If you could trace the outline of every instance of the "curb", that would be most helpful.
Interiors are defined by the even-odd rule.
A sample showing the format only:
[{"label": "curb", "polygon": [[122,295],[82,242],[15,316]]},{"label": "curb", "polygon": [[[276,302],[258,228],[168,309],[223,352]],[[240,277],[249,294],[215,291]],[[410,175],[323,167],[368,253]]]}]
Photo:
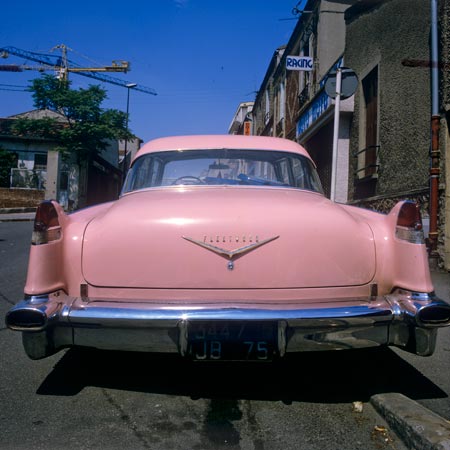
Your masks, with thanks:
[{"label": "curb", "polygon": [[389,393],[385,394],[378,394],[371,397],[370,401],[377,411],[386,421],[389,425],[403,441],[408,448],[420,450],[450,450],[450,422],[407,397],[398,393]]},{"label": "curb", "polygon": [[7,217],[3,218],[0,214],[0,223],[7,222],[29,222],[34,221],[34,216],[29,218],[27,217]]},{"label": "curb", "polygon": [[37,208],[35,207],[16,207],[12,208],[0,208],[0,222],[21,222],[32,221],[34,220]]},{"label": "curb", "polygon": [[7,214],[12,214],[31,213],[35,213],[37,209],[37,207],[15,207],[13,208],[0,208],[0,215]]}]

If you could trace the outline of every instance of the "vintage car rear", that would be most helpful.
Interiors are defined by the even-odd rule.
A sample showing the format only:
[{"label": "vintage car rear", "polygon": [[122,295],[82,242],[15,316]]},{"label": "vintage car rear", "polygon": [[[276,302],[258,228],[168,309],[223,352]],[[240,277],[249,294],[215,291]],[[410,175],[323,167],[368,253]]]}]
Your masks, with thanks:
[{"label": "vintage car rear", "polygon": [[386,215],[332,202],[323,195],[313,162],[303,148],[291,141],[273,138],[233,136],[191,136],[155,140],[142,147],[132,164],[120,199],[67,215],[55,201],[46,201],[37,209],[24,299],[6,314],[7,327],[23,332],[24,351],[33,359],[43,358],[65,347],[91,347],[101,349],[177,353],[196,360],[271,360],[292,352],[346,349],[393,345],[424,356],[434,353],[437,328],[450,324],[450,306],[433,294],[419,209],[413,202],[400,202]]}]

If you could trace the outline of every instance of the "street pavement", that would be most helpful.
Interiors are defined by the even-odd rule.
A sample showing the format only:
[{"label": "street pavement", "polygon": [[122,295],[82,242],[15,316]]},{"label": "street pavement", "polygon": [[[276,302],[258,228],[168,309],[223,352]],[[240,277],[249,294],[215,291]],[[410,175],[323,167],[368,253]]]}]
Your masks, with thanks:
[{"label": "street pavement", "polygon": [[[445,418],[414,400],[400,393],[384,393],[371,396],[371,403],[377,411],[397,434],[408,448],[415,449],[436,449],[450,450],[450,413],[443,411]],[[30,221],[34,220],[35,209],[11,208],[7,209],[0,209],[0,222]],[[450,272],[440,271],[431,271],[436,293],[442,299],[450,303]],[[447,329],[440,332],[445,332],[446,343],[437,342],[445,347],[442,351],[450,352],[450,334]],[[443,382],[446,386],[441,386],[447,394],[447,400],[450,393],[450,382],[447,374],[443,374]],[[412,361],[416,356],[410,355]],[[402,352],[403,358],[406,353]]]}]

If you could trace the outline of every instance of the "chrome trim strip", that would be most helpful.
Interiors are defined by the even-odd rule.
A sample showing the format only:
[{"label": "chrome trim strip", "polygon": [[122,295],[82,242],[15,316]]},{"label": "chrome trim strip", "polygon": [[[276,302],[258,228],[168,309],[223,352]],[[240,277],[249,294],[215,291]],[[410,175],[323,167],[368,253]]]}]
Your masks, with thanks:
[{"label": "chrome trim strip", "polygon": [[24,295],[24,301],[28,302],[31,304],[39,304],[48,302],[50,299],[48,294],[44,294],[42,295]]},{"label": "chrome trim strip", "polygon": [[364,305],[330,308],[302,309],[292,309],[286,310],[230,308],[204,308],[194,309],[182,308],[136,309],[119,307],[115,308],[98,306],[93,306],[92,303],[87,307],[72,306],[69,315],[69,322],[73,325],[124,326],[130,325],[146,327],[150,323],[164,321],[173,322],[193,320],[269,320],[276,321],[280,320],[293,321],[300,320],[345,319],[360,318],[389,321],[393,317],[392,312],[387,304],[384,308]]},{"label": "chrome trim strip", "polygon": [[413,230],[406,227],[402,227],[397,225],[396,228],[395,235],[397,239],[408,242],[414,244],[425,244],[424,232],[421,230]]}]

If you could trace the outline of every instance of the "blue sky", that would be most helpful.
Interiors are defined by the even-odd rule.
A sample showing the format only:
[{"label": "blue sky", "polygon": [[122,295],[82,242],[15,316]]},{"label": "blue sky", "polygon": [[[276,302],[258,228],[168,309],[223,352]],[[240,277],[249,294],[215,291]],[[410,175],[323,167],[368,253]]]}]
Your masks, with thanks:
[{"label": "blue sky", "polygon": [[[47,53],[57,44],[64,44],[75,51],[69,53],[69,58],[84,67],[110,65],[112,60],[125,60],[131,63],[131,71],[126,74],[112,73],[108,75],[156,89],[157,97],[131,90],[130,103],[130,129],[145,141],[161,136],[210,133],[225,133],[240,102],[253,100],[276,48],[287,43],[296,23],[293,16],[290,12],[299,0],[156,0],[121,2],[91,1],[64,2],[27,0],[3,2],[2,7],[2,24],[0,28],[0,47],[12,46],[29,51]],[[28,71],[20,73],[0,72],[0,118],[33,109],[31,93],[7,90],[27,85],[30,79],[40,76],[38,71]],[[126,89],[103,83],[109,94],[104,107],[126,110]],[[96,81],[71,73],[72,88],[86,87]],[[11,55],[0,64],[37,64]]]}]

